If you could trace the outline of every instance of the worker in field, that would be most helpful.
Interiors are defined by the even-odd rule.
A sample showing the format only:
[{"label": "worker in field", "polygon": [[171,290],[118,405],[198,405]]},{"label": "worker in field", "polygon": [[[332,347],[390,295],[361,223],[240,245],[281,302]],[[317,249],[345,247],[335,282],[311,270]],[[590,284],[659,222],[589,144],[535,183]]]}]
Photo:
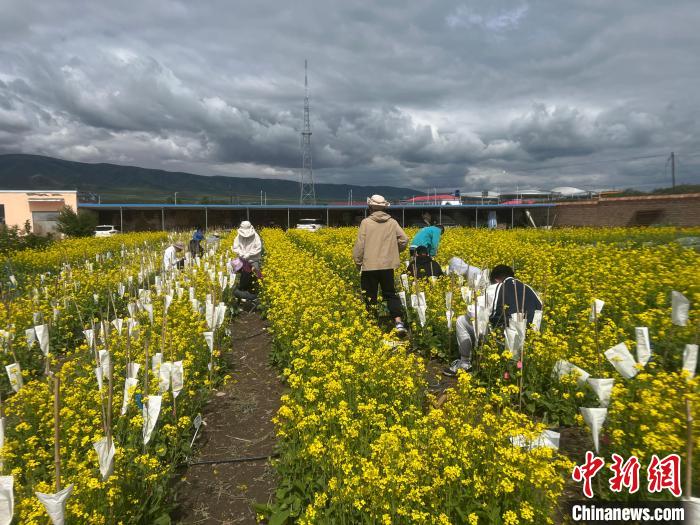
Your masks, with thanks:
[{"label": "worker in field", "polygon": [[498,265],[490,272],[490,282],[496,285],[489,321],[492,326],[507,326],[507,321],[514,314],[522,314],[522,318],[526,320],[528,326],[532,323],[536,311],[542,309],[542,303],[539,297],[531,287],[516,279],[512,268],[506,265]]},{"label": "worker in field", "polygon": [[367,199],[370,214],[361,222],[353,251],[353,260],[361,271],[361,286],[368,310],[375,310],[378,300],[378,290],[381,286],[382,297],[388,304],[389,311],[394,321],[398,337],[405,337],[407,333],[405,326],[402,321],[402,308],[401,301],[395,289],[394,271],[400,264],[399,253],[408,246],[408,238],[397,222],[386,211],[390,204],[380,195],[374,195]]},{"label": "worker in field", "polygon": [[261,238],[255,230],[252,224],[247,220],[241,222],[240,226],[237,231],[237,235],[233,242],[233,250],[240,258],[250,263],[256,271],[260,271],[263,247]]},{"label": "worker in field", "polygon": [[[490,278],[491,286],[486,289],[486,307],[489,314],[489,322],[491,326],[503,328],[507,325],[506,319],[510,319],[511,315],[520,313],[528,325],[532,323],[536,311],[542,309],[542,302],[532,288],[515,278],[513,269],[505,265],[498,265],[490,271]],[[477,339],[474,327],[473,312],[468,311],[466,315],[458,316],[455,326],[457,343],[460,357],[444,370],[443,374],[450,376],[455,376],[459,370],[468,371],[472,369],[472,355]]]},{"label": "worker in field", "polygon": [[176,242],[171,244],[165,249],[163,257],[163,271],[168,272],[176,269],[182,266],[184,262],[182,258],[178,258],[179,253],[180,253],[184,250],[184,246],[181,242]]},{"label": "worker in field", "polygon": [[202,256],[204,251],[200,243],[204,240],[204,234],[202,228],[198,226],[194,232],[192,238],[189,243],[189,250],[192,257]]},{"label": "worker in field", "polygon": [[415,255],[411,260],[407,270],[408,274],[420,279],[427,279],[431,277],[439,277],[444,275],[441,266],[429,255],[427,246],[418,246],[416,250]]},{"label": "worker in field", "polygon": [[428,254],[432,257],[436,257],[441,237],[444,232],[444,226],[440,225],[429,225],[420,229],[413,238],[410,244],[410,256],[414,256],[418,247],[423,246],[427,248]]}]

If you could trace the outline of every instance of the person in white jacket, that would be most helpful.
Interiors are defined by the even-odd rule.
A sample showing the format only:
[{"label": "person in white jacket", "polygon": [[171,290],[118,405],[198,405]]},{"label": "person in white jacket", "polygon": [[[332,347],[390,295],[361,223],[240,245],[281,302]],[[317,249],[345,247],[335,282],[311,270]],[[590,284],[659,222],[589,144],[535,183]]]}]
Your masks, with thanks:
[{"label": "person in white jacket", "polygon": [[173,270],[174,270],[178,267],[179,261],[177,256],[177,252],[181,252],[185,246],[180,242],[169,245],[164,252],[163,259],[163,271],[167,272]]},{"label": "person in white jacket", "polygon": [[262,240],[249,221],[242,221],[237,231],[237,235],[234,240],[233,245],[234,252],[242,259],[247,261],[259,272],[262,254]]}]

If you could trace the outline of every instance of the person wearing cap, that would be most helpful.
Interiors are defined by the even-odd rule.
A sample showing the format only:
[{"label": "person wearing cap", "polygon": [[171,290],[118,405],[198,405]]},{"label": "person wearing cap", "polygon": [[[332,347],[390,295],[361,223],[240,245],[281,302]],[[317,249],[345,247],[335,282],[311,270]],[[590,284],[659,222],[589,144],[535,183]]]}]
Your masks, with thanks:
[{"label": "person wearing cap", "polygon": [[402,320],[402,305],[395,288],[394,271],[400,264],[399,253],[408,246],[408,238],[397,222],[386,211],[390,204],[380,195],[374,195],[367,199],[370,213],[361,223],[353,250],[353,260],[361,270],[361,286],[368,309],[373,310],[377,303],[378,290],[381,286],[383,299],[387,301],[390,313],[395,323],[397,334],[404,338],[407,332]]},{"label": "person wearing cap", "polygon": [[177,256],[177,253],[182,251],[184,249],[184,245],[180,242],[176,242],[168,246],[164,252],[163,259],[163,271],[170,271],[176,269],[180,265],[180,261]]},{"label": "person wearing cap", "polygon": [[241,222],[240,226],[237,231],[237,235],[233,242],[233,251],[242,259],[250,263],[256,271],[260,271],[260,264],[262,256],[262,240],[250,222],[246,220]]}]

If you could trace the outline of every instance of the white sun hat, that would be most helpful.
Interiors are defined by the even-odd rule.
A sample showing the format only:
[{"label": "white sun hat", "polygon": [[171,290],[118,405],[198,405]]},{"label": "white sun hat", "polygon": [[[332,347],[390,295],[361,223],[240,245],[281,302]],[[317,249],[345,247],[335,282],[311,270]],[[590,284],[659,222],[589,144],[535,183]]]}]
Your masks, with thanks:
[{"label": "white sun hat", "polygon": [[255,234],[255,230],[251,223],[247,220],[241,222],[240,226],[237,231],[240,236],[245,238],[253,236]]}]

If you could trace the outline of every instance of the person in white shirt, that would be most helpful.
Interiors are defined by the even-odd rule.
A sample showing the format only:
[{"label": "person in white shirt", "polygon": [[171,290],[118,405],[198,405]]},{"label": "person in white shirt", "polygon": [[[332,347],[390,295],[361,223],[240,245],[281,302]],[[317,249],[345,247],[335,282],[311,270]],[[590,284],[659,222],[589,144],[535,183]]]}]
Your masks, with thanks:
[{"label": "person in white shirt", "polygon": [[262,240],[249,221],[242,221],[237,231],[237,235],[233,242],[233,250],[240,258],[249,262],[258,272],[260,269],[260,264],[262,256]]},{"label": "person in white shirt", "polygon": [[176,254],[184,249],[184,245],[180,242],[169,245],[166,249],[163,256],[163,271],[170,271],[176,269],[178,266],[179,260]]}]

